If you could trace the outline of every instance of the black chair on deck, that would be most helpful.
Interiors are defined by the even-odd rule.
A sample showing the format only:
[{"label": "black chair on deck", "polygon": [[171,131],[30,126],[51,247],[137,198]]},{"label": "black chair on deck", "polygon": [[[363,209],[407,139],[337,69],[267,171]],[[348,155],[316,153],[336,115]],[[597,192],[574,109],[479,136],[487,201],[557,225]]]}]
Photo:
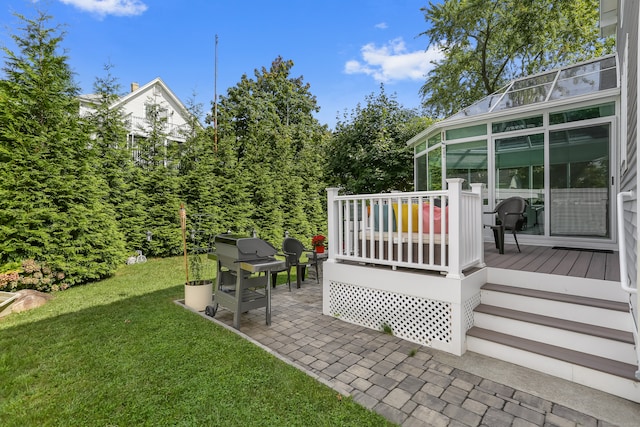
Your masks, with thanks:
[{"label": "black chair on deck", "polygon": [[504,254],[504,238],[505,230],[511,230],[519,252],[521,252],[516,236],[516,232],[520,230],[526,219],[524,215],[527,205],[526,200],[520,197],[510,197],[500,202],[492,212],[484,212],[495,214],[497,219],[496,225],[485,225],[485,227],[490,227],[493,231],[496,246],[500,254]]},{"label": "black chair on deck", "polygon": [[[292,266],[296,266],[297,288],[300,288],[301,283],[304,279],[307,264],[315,265],[316,277],[319,284],[318,265],[317,258],[312,250],[305,248],[302,242],[294,238],[286,237],[282,244],[282,250],[285,257],[288,284],[289,286],[289,290],[291,290],[290,270]],[[308,263],[301,263],[300,259],[303,253],[308,253]]]}]

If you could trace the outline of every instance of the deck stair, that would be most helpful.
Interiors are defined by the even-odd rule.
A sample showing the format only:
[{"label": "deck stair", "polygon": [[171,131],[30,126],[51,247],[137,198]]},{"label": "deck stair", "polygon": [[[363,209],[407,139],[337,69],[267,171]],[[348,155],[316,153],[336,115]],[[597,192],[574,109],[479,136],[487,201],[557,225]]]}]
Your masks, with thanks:
[{"label": "deck stair", "polygon": [[467,333],[467,349],[482,354],[524,366],[613,394],[640,403],[640,382],[635,377],[637,365],[631,318],[627,302],[571,293],[555,292],[528,287],[486,283],[481,290],[481,302],[473,312],[474,325]]}]

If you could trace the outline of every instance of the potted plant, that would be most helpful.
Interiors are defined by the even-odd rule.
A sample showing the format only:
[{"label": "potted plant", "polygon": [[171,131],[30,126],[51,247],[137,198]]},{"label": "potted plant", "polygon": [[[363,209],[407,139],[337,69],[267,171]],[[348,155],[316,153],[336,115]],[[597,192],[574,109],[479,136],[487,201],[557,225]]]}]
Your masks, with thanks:
[{"label": "potted plant", "polygon": [[312,237],[312,248],[313,246],[315,252],[318,253],[324,253],[325,249],[324,242],[325,244],[326,237],[322,235],[316,235]]},{"label": "potted plant", "polygon": [[190,278],[187,270],[187,280],[185,283],[185,305],[198,311],[204,311],[206,306],[212,304],[213,288],[213,281],[207,273],[209,261],[206,254],[195,253],[189,255],[189,265],[191,274]]},{"label": "potted plant", "polygon": [[[193,244],[192,253],[188,254],[186,235],[186,211],[183,204],[180,209],[181,229],[182,227],[184,253],[185,273],[186,278],[184,287],[185,293],[185,305],[197,311],[204,311],[206,307],[212,303],[213,291],[213,286],[212,275],[209,268],[210,262],[207,257],[207,254],[199,253],[197,249],[198,245]],[[191,269],[191,278],[188,274]]]}]

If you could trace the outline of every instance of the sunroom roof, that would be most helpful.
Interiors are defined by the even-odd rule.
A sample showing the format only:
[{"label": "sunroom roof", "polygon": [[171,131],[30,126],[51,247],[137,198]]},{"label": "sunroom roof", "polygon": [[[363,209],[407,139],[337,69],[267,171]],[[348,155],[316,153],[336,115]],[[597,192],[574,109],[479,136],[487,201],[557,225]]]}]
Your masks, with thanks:
[{"label": "sunroom roof", "polygon": [[610,55],[579,64],[515,80],[494,93],[451,116],[447,120],[455,119],[502,111],[524,106],[581,96],[617,87],[616,59],[614,55]]}]

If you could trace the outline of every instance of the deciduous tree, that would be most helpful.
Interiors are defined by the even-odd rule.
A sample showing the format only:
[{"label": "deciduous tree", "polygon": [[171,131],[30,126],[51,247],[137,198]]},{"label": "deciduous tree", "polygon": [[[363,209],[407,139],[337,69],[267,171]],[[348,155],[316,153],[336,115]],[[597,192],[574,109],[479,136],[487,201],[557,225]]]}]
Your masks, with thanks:
[{"label": "deciduous tree", "polygon": [[421,9],[430,28],[421,34],[429,37],[429,45],[438,45],[442,50],[445,58],[436,63],[420,91],[424,107],[435,117],[447,116],[498,90],[512,79],[592,58],[612,51],[614,40],[599,40],[598,18],[599,0],[446,0],[441,3],[433,3]]},{"label": "deciduous tree", "polygon": [[417,111],[405,108],[396,100],[395,95],[387,96],[382,84],[377,95],[372,93],[366,97],[364,106],[359,104],[349,115],[345,112],[344,117],[338,121],[330,145],[327,169],[327,176],[331,177],[333,185],[341,186],[346,192],[356,194],[386,192],[393,190],[410,192],[413,188],[413,151],[405,144],[408,140],[427,127],[430,121],[419,117]]}]

